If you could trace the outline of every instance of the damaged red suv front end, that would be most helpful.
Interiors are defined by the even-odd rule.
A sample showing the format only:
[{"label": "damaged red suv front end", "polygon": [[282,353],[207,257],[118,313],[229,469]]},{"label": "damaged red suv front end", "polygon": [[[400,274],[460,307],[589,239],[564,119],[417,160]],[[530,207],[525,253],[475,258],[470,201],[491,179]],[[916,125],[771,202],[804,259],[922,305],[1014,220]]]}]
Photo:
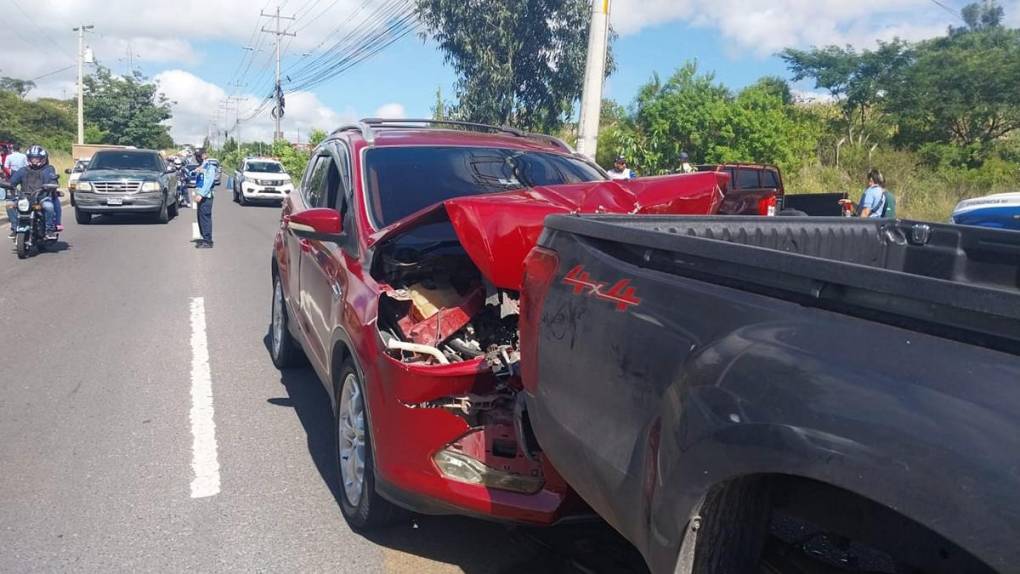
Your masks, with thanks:
[{"label": "damaged red suv front end", "polygon": [[[276,244],[274,270],[283,287],[288,331],[302,348],[330,392],[339,417],[345,364],[353,363],[365,396],[368,450],[363,470],[373,478],[365,484],[388,501],[424,513],[458,513],[537,524],[549,524],[585,508],[545,459],[531,435],[522,399],[519,328],[524,261],[542,233],[544,219],[550,214],[581,213],[712,214],[720,205],[722,176],[710,173],[611,183],[598,168],[543,139],[411,128],[404,126],[366,137],[361,130],[340,131],[321,145],[319,153],[337,168],[335,193],[347,229],[335,238],[289,229],[288,219],[331,193],[302,189],[288,199]],[[366,505],[347,499],[343,512],[355,527],[366,525]],[[341,461],[341,482],[358,478],[355,473]],[[315,185],[317,164],[310,167],[303,186]],[[351,158],[345,174],[342,156]]]}]

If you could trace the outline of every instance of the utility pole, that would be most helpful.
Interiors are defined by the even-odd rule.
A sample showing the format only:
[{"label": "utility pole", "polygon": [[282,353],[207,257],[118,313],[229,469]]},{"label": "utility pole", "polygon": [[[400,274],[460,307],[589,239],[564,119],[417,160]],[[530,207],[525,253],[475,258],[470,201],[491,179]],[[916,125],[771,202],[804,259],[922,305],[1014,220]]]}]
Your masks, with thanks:
[{"label": "utility pole", "polygon": [[83,84],[85,47],[84,46],[84,35],[86,31],[94,29],[94,25],[82,25],[72,29],[78,33],[78,72],[77,117],[77,141],[79,145],[84,144],[84,88]]},{"label": "utility pole", "polygon": [[275,127],[274,140],[283,140],[283,135],[281,127],[281,122],[283,115],[282,99],[281,76],[281,38],[287,36],[296,37],[296,33],[287,32],[281,29],[281,20],[289,20],[294,21],[296,17],[286,17],[280,15],[280,6],[278,5],[274,13],[268,14],[261,10],[259,14],[263,17],[275,18],[275,29],[269,30],[264,27],[260,28],[262,32],[276,35],[275,36],[276,67],[274,96],[277,101],[273,114],[275,121]]},{"label": "utility pole", "polygon": [[578,145],[578,152],[592,159],[596,157],[608,45],[610,0],[592,0],[592,14],[583,92],[581,102]]}]

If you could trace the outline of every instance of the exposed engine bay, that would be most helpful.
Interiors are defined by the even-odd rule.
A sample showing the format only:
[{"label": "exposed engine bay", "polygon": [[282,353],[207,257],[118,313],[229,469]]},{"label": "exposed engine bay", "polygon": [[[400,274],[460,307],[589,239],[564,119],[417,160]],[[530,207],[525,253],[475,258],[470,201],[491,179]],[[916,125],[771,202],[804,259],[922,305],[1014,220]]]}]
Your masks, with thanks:
[{"label": "exposed engine bay", "polygon": [[380,333],[391,356],[409,364],[450,364],[483,358],[495,375],[507,378],[517,376],[520,356],[518,321],[520,312],[519,295],[515,292],[496,288],[483,277],[451,231],[448,221],[423,227],[384,246],[376,259],[375,276],[389,286],[380,302],[378,325]]},{"label": "exposed engine bay", "polygon": [[408,408],[445,410],[463,419],[471,430],[435,455],[435,463],[444,475],[463,482],[523,493],[537,493],[545,483],[545,472],[522,422],[519,369],[520,353],[518,324],[520,312],[519,293],[495,287],[487,281],[461,245],[447,220],[419,227],[382,246],[374,259],[373,276],[385,286],[379,304],[378,331],[389,355],[406,365],[436,366],[476,362],[493,375],[477,377],[469,393],[437,397],[415,404],[405,404]]}]

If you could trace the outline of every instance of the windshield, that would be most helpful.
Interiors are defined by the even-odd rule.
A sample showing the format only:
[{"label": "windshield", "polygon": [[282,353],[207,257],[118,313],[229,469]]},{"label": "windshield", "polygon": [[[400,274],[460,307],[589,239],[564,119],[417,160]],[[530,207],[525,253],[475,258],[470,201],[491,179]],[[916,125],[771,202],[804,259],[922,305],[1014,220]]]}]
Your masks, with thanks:
[{"label": "windshield", "polygon": [[162,166],[158,155],[150,153],[138,153],[106,152],[96,154],[89,165],[89,170],[133,170],[162,171]]},{"label": "windshield", "polygon": [[381,228],[434,204],[457,197],[501,192],[529,187],[600,181],[607,179],[600,170],[580,159],[559,154],[496,148],[448,147],[382,147],[370,149],[366,152],[365,164],[367,197],[374,224]]},{"label": "windshield", "polygon": [[263,173],[283,173],[283,168],[281,164],[273,162],[249,162],[245,171]]}]

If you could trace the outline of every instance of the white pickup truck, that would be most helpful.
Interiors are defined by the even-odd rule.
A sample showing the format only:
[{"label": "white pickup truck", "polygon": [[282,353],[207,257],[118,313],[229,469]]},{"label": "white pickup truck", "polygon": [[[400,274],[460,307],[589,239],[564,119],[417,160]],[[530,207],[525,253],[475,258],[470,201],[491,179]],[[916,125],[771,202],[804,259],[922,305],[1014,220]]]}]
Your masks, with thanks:
[{"label": "white pickup truck", "polygon": [[242,163],[241,169],[237,170],[233,178],[233,198],[235,202],[245,205],[251,202],[273,202],[282,204],[285,196],[294,189],[292,180],[280,162],[272,159],[260,158],[245,158]]}]

